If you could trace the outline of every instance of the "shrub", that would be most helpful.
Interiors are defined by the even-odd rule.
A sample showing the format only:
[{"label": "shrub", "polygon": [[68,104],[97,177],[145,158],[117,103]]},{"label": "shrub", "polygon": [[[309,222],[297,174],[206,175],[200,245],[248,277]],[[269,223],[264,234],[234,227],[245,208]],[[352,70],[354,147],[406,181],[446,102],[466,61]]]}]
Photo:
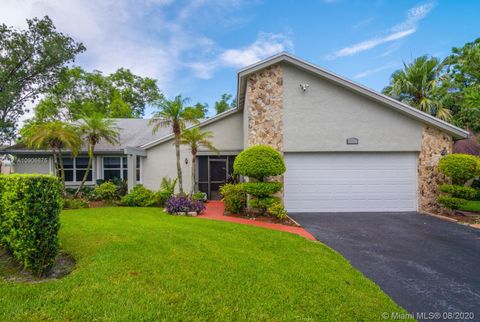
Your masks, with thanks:
[{"label": "shrub", "polygon": [[443,174],[452,179],[453,184],[459,185],[463,185],[469,180],[478,177],[480,173],[480,159],[472,155],[462,154],[451,154],[444,157],[440,160],[438,165],[439,169]]},{"label": "shrub", "polygon": [[282,175],[286,170],[283,158],[278,151],[271,147],[263,145],[257,145],[246,149],[239,154],[235,159],[234,164],[234,169],[235,173],[257,179],[259,181],[263,181],[264,178],[270,176]]},{"label": "shrub", "polygon": [[63,204],[63,209],[79,209],[88,208],[89,206],[88,202],[82,199],[75,199],[65,198]]},{"label": "shrub", "polygon": [[175,194],[174,193],[175,187],[177,182],[177,178],[173,179],[167,178],[168,177],[163,177],[160,184],[160,190],[163,191],[170,192],[171,195]]},{"label": "shrub", "polygon": [[453,197],[446,195],[442,195],[437,198],[437,202],[441,205],[447,208],[451,209],[456,210],[460,208],[468,202],[465,199]]},{"label": "shrub", "polygon": [[262,212],[260,213],[265,213],[269,208],[275,204],[276,204],[280,203],[280,199],[277,197],[268,197],[256,198],[257,197],[249,199],[248,204],[249,208],[257,209],[258,210]]},{"label": "shrub", "polygon": [[267,197],[278,192],[282,189],[283,185],[282,183],[278,182],[247,182],[242,184],[242,187],[245,192],[251,195],[258,197]]},{"label": "shrub", "polygon": [[268,213],[273,216],[281,220],[285,220],[287,217],[287,212],[284,207],[281,203],[275,203],[275,204],[268,208]]},{"label": "shrub", "polygon": [[144,187],[143,185],[139,184],[134,187],[130,192],[121,199],[121,205],[125,206],[138,207],[149,207],[155,205],[156,201],[155,193],[152,191]]},{"label": "shrub", "polygon": [[197,212],[197,214],[198,214],[205,210],[205,206],[203,202],[204,201],[198,200],[190,200],[190,204],[189,211],[193,212]]},{"label": "shrub", "polygon": [[450,194],[453,197],[469,200],[474,200],[477,198],[478,192],[476,189],[469,187],[462,186],[456,185],[445,184],[440,186],[440,191]]},{"label": "shrub", "polygon": [[0,242],[12,255],[15,260],[25,269],[37,275],[46,275],[55,262],[59,247],[58,236],[60,225],[59,215],[62,208],[62,185],[57,177],[46,175],[26,175],[15,174],[6,176],[0,176]]},{"label": "shrub", "polygon": [[205,209],[203,202],[188,199],[185,195],[179,195],[177,196],[173,196],[166,201],[165,205],[168,213],[173,214],[180,213],[195,212],[199,213]]},{"label": "shrub", "polygon": [[204,202],[208,201],[207,200],[207,194],[204,192],[198,191],[193,194],[191,198],[193,200],[198,200]]},{"label": "shrub", "polygon": [[162,207],[164,206],[166,201],[174,194],[169,191],[164,190],[160,190],[155,193],[155,204]]},{"label": "shrub", "polygon": [[99,185],[100,186],[95,187],[94,192],[101,200],[112,201],[116,199],[117,197],[117,186],[112,182],[105,182]]},{"label": "shrub", "polygon": [[246,206],[246,194],[242,187],[242,184],[225,184],[220,188],[220,192],[223,197],[223,201],[225,205],[225,210],[234,213],[239,213],[243,212]]}]

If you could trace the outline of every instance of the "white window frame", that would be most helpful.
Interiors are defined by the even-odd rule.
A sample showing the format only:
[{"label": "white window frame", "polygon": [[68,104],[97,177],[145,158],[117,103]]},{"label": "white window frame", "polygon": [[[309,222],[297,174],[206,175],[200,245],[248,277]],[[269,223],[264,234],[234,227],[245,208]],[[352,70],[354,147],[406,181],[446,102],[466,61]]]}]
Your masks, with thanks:
[{"label": "white window frame", "polygon": [[[109,170],[120,170],[120,179],[125,180],[129,179],[128,178],[124,178],[124,170],[128,170],[128,157],[125,155],[106,155],[101,157],[101,179],[105,180],[104,172],[106,169]],[[120,168],[105,168],[104,165],[104,158],[120,158]],[[142,183],[143,165],[143,161],[141,156],[135,156],[139,158],[138,166],[140,171],[139,176],[139,180],[136,181],[137,184]],[[125,165],[124,162],[124,158],[126,158]],[[135,171],[136,173],[136,168]]]},{"label": "white window frame", "polygon": [[[72,158],[73,160],[73,168],[69,169],[63,169],[67,171],[73,170],[73,175],[74,181],[65,181],[65,184],[70,185],[80,184],[84,177],[80,178],[76,178],[77,172],[77,170],[85,170],[88,168],[83,168],[77,169],[76,164],[76,159],[79,158],[90,158],[87,156],[79,156],[75,157],[67,156],[60,156],[63,158]],[[88,180],[84,183],[88,184],[92,184],[94,183],[95,173],[96,175],[93,159],[90,170],[92,179],[93,180],[89,181]],[[55,173],[55,167],[53,163],[53,157],[52,159],[52,170],[51,168],[52,173]]]}]

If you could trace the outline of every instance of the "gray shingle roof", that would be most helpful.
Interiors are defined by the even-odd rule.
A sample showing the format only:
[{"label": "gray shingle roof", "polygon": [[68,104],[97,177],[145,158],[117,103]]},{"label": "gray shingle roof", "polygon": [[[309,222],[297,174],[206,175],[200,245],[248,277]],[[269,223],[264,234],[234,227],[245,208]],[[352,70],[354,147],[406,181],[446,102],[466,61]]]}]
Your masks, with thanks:
[{"label": "gray shingle roof", "polygon": [[[104,141],[99,142],[95,148],[95,153],[110,152],[120,152],[127,147],[140,147],[140,146],[169,135],[171,132],[171,128],[160,127],[154,135],[152,132],[153,126],[149,126],[149,119],[114,119],[119,130],[119,139],[120,143],[117,145],[112,145]],[[27,148],[22,142],[8,147],[1,150],[15,152],[20,152],[33,151]],[[86,144],[81,151],[86,152]],[[35,152],[40,152],[39,150],[35,150]]]}]

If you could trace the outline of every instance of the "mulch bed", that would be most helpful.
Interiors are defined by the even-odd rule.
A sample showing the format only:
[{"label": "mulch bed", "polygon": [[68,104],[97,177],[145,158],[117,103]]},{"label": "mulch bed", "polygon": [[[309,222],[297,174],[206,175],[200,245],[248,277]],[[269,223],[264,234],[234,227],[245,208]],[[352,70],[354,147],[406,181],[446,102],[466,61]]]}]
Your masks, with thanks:
[{"label": "mulch bed", "polygon": [[21,267],[14,261],[12,257],[5,249],[0,247],[0,278],[3,278],[7,281],[11,282],[30,283],[34,284],[59,279],[68,275],[73,269],[75,265],[75,261],[72,256],[62,251],[58,255],[56,263],[47,275],[43,277],[39,277],[32,274],[21,269]]},{"label": "mulch bed", "polygon": [[269,216],[264,216],[256,214],[236,214],[227,212],[223,215],[238,218],[247,219],[256,221],[272,223],[279,224],[296,227],[300,227],[300,225],[299,225],[288,217],[284,220],[281,220],[277,218]]},{"label": "mulch bed", "polygon": [[454,219],[462,223],[472,224],[476,224],[480,223],[480,214],[478,213],[463,211],[457,211],[454,213],[450,214],[446,214],[443,216]]}]

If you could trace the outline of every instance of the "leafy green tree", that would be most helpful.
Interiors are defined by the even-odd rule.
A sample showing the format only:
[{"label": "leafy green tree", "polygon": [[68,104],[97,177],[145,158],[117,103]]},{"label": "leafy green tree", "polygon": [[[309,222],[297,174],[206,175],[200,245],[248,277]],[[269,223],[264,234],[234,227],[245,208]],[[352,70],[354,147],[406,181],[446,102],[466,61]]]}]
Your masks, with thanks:
[{"label": "leafy green tree", "polygon": [[404,64],[404,69],[395,71],[391,76],[390,85],[383,89],[383,93],[402,102],[410,105],[420,110],[444,120],[450,120],[452,116],[451,112],[443,103],[442,99],[441,80],[440,76],[442,67],[438,59],[433,57],[422,56],[417,58],[410,64]]},{"label": "leafy green tree", "polygon": [[206,118],[207,116],[209,105],[206,103],[202,103],[198,102],[192,107],[197,110],[198,110],[198,114],[200,119]]},{"label": "leafy green tree", "polygon": [[172,100],[159,100],[154,105],[158,110],[154,115],[150,122],[153,127],[153,133],[156,133],[160,127],[171,127],[174,137],[174,141],[176,153],[177,176],[178,180],[180,193],[183,193],[183,186],[182,173],[180,159],[180,145],[181,133],[184,129],[187,122],[194,123],[198,123],[198,119],[201,118],[201,114],[199,110],[187,105],[189,98],[184,98],[180,95],[178,95]]},{"label": "leafy green tree", "polygon": [[85,183],[91,169],[94,152],[96,145],[102,140],[103,140],[113,145],[119,143],[119,129],[117,128],[114,120],[105,118],[101,113],[94,113],[89,116],[85,116],[80,120],[79,131],[81,135],[87,144],[89,158],[87,168],[81,183],[74,196],[77,197]]},{"label": "leafy green tree", "polygon": [[475,132],[480,132],[480,37],[474,41],[466,44],[462,47],[452,49],[452,54],[445,59],[443,63],[445,67],[446,79],[444,83],[445,93],[445,99],[454,113],[454,122],[459,126],[467,128]]},{"label": "leafy green tree", "polygon": [[234,97],[230,94],[224,93],[219,101],[216,101],[214,106],[217,114],[223,113],[229,109],[237,107],[236,106],[236,100],[231,98]]},{"label": "leafy green tree", "polygon": [[61,179],[63,187],[65,188],[65,175],[62,157],[64,150],[69,150],[73,156],[77,155],[81,148],[82,142],[81,138],[76,128],[69,124],[59,121],[53,121],[46,123],[31,123],[23,127],[20,133],[21,133],[22,140],[29,148],[40,149],[49,149],[53,152],[54,164],[56,168],[56,173]]},{"label": "leafy green tree", "polygon": [[57,31],[51,19],[46,16],[41,19],[36,18],[27,20],[27,29],[19,30],[0,24],[0,144],[13,139],[17,128],[17,120],[26,112],[25,103],[33,101],[53,86],[58,80],[62,67],[74,60],[74,56],[84,51],[85,47],[80,43],[76,43],[72,38]]},{"label": "leafy green tree", "polygon": [[181,134],[181,138],[180,143],[189,146],[191,151],[192,159],[192,168],[191,177],[192,183],[191,192],[192,196],[195,190],[196,182],[195,178],[196,164],[196,158],[199,147],[204,147],[211,151],[218,152],[211,140],[213,137],[213,132],[209,131],[202,131],[197,127],[193,128],[184,130]]},{"label": "leafy green tree", "polygon": [[138,118],[144,116],[145,106],[163,98],[163,96],[157,86],[156,81],[150,78],[145,78],[132,74],[130,70],[121,68],[112,74],[105,76],[99,71],[88,72],[79,67],[62,69],[58,83],[49,91],[47,95],[37,106],[35,110],[35,118],[42,121],[56,119],[60,116],[66,120],[75,120],[93,113],[101,113],[107,117],[114,118]]}]

